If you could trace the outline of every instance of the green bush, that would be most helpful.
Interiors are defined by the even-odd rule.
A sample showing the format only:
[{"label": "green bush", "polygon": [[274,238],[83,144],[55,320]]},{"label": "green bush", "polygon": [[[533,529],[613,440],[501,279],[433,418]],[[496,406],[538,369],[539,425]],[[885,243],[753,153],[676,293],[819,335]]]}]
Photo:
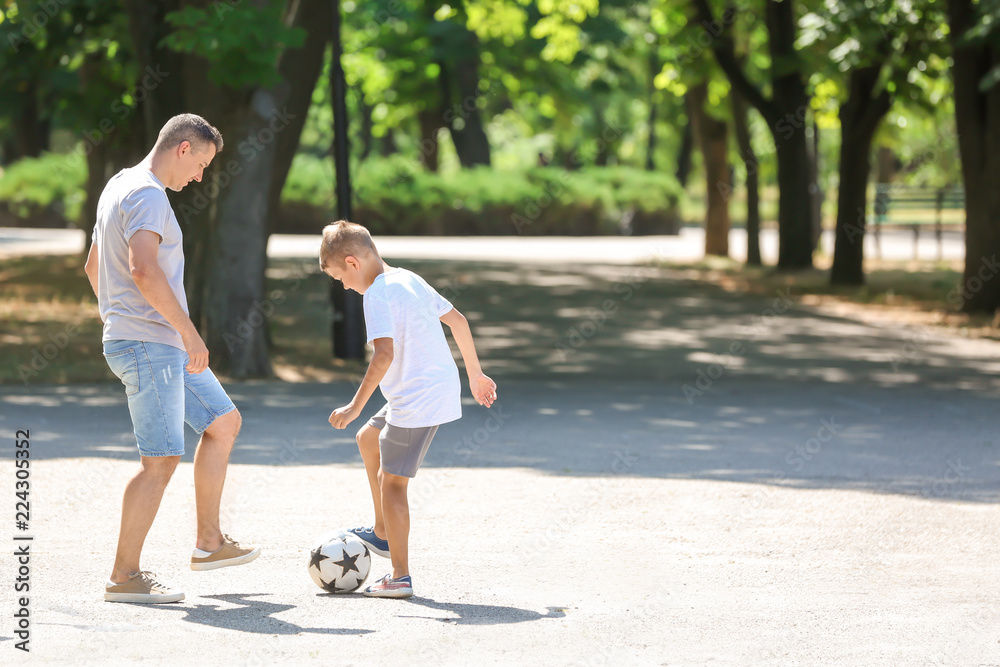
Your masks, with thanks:
[{"label": "green bush", "polygon": [[[600,235],[630,233],[675,233],[679,224],[679,205],[684,193],[671,175],[621,167],[592,167],[572,172],[553,167],[535,167],[521,172],[480,167],[450,174],[428,173],[411,160],[396,156],[369,159],[356,165],[352,178],[355,196],[352,216],[378,234],[405,235]],[[0,205],[19,218],[30,219],[44,215],[76,220],[85,198],[86,165],[83,159],[48,153],[38,159],[21,159],[0,175]],[[271,232],[315,232],[331,219],[335,209],[333,164],[330,159],[302,153],[295,158],[283,192],[280,216],[272,216]]]},{"label": "green bush", "polygon": [[38,158],[24,158],[3,170],[0,176],[0,204],[17,217],[26,219],[55,214],[72,222],[78,218],[85,199],[85,187],[87,176],[86,160],[74,154],[69,155],[48,153]]},{"label": "green bush", "polygon": [[[577,171],[568,171],[552,167],[537,167],[521,172],[482,168],[464,170],[456,174],[427,173],[411,160],[396,157],[370,159],[358,165],[352,181],[355,197],[353,217],[377,234],[470,235],[599,235],[624,233],[628,223],[633,233],[676,233],[679,223],[679,205],[684,192],[673,176],[622,167],[593,167]],[[333,174],[331,160],[300,154],[295,160],[283,193],[283,212],[275,230],[315,231],[332,208]]]}]

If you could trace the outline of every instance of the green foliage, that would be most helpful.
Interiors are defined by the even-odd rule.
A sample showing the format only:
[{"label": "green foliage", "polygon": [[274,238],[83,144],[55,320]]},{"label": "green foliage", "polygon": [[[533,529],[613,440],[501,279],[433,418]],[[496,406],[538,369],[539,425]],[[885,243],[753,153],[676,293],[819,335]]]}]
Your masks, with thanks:
[{"label": "green foliage", "polygon": [[[622,167],[586,168],[574,172],[546,166],[514,171],[481,168],[462,170],[459,174],[443,175],[423,171],[402,157],[369,160],[362,163],[355,173],[355,217],[378,234],[464,233],[483,234],[622,234],[622,221],[637,213],[674,217],[684,192],[671,176]],[[283,195],[283,205],[295,211],[317,210],[320,217],[332,209],[333,170],[329,160],[302,154],[295,158]]]},{"label": "green foliage", "polygon": [[202,56],[211,63],[209,77],[217,84],[237,88],[248,86],[270,86],[281,80],[275,68],[280,53],[287,47],[300,47],[304,41],[306,33],[303,29],[287,27],[283,21],[285,2],[281,0],[270,0],[262,3],[245,3],[235,7],[219,0],[204,8],[189,7],[169,13],[165,19],[177,30],[165,39],[166,44],[176,51]]},{"label": "green foliage", "polygon": [[47,153],[38,158],[23,158],[0,173],[0,204],[6,207],[13,214],[26,219],[48,212],[55,213],[72,221],[78,218],[85,196],[85,185],[87,177],[85,160],[68,159],[66,155]]}]

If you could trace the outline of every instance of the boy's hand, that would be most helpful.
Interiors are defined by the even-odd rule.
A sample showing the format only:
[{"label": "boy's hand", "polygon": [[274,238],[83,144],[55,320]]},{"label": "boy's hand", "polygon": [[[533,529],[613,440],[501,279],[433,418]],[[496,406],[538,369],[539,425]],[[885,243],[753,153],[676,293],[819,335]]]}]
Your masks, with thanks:
[{"label": "boy's hand", "polygon": [[497,398],[497,385],[493,380],[484,374],[481,373],[474,377],[470,377],[470,386],[473,395],[477,403],[489,408]]},{"label": "boy's hand", "polygon": [[360,412],[360,408],[356,407],[352,404],[348,404],[333,411],[329,417],[329,421],[332,426],[337,429],[343,429],[358,416]]}]

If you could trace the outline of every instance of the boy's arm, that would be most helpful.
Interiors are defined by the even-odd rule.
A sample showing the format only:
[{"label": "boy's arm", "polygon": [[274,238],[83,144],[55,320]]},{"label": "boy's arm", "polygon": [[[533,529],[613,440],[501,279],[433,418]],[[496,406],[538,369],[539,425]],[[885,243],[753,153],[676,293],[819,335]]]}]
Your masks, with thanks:
[{"label": "boy's arm", "polygon": [[393,342],[391,338],[378,338],[373,341],[374,352],[363,380],[354,397],[350,403],[333,411],[330,416],[329,421],[334,428],[343,429],[358,416],[385,375],[393,360]]},{"label": "boy's arm", "polygon": [[453,308],[439,319],[449,327],[462,355],[466,368],[473,396],[478,403],[486,407],[490,407],[497,397],[497,388],[495,382],[483,373],[476,350],[470,327],[466,318],[457,309]]}]

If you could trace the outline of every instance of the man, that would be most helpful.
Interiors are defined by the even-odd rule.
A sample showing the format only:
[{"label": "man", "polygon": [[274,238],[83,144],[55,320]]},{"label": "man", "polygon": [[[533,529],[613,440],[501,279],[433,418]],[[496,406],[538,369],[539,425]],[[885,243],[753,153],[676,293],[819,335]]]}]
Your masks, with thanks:
[{"label": "man", "polygon": [[99,302],[106,362],[124,385],[140,456],[140,468],[125,488],[119,539],[114,566],[105,591],[105,600],[114,602],[159,603],[181,601],[185,595],[156,581],[151,573],[140,568],[140,552],[166,487],[184,451],[184,421],[202,435],[193,459],[197,517],[197,539],[191,563],[192,570],[206,570],[248,563],[260,555],[260,547],[242,547],[220,531],[219,509],[229,456],[242,422],[238,411],[208,366],[208,350],[189,317],[183,283],[184,263],[181,231],[165,190],[180,191],[192,181],[201,181],[205,169],[224,145],[220,133],[203,118],[190,113],[172,117],[161,129],[155,146],[142,162],[115,175],[107,184],[99,200],[93,239],[85,269]]}]

